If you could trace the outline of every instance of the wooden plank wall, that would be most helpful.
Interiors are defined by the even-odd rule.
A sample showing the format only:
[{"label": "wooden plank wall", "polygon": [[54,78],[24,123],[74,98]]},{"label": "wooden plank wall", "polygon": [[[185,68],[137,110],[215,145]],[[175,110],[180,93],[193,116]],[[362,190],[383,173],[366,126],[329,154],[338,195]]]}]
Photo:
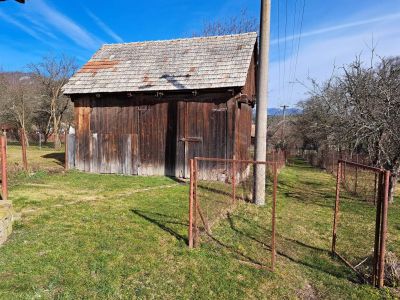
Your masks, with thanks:
[{"label": "wooden plank wall", "polygon": [[248,96],[248,98],[255,98],[256,96],[256,90],[257,70],[257,66],[256,62],[257,58],[257,50],[255,47],[251,61],[248,72],[246,82],[243,88],[242,89],[242,93]]},{"label": "wooden plank wall", "polygon": [[246,160],[253,159],[250,157],[251,135],[252,108],[252,107],[244,103],[240,103],[237,113],[238,113],[237,122],[237,126],[235,134],[236,136],[235,141],[236,139],[236,151],[235,149],[237,159]]},{"label": "wooden plank wall", "polygon": [[[110,96],[105,96],[101,98],[90,97],[90,126],[85,134],[89,136],[90,143],[86,146],[90,149],[88,157],[90,161],[90,172],[103,173],[137,174],[137,170],[134,166],[134,161],[138,160],[132,154],[132,144],[137,138],[137,122],[133,122],[129,121],[136,118],[137,107],[131,106],[126,101]],[[79,123],[76,127],[80,128]]]},{"label": "wooden plank wall", "polygon": [[139,117],[139,153],[139,175],[175,175],[175,167],[174,163],[177,152],[171,151],[171,144],[176,146],[176,106],[176,102],[159,102],[155,100],[146,100],[140,108]]},{"label": "wooden plank wall", "polygon": [[[229,138],[227,135],[228,121],[227,116],[228,114],[226,101],[215,101],[213,102],[179,102],[178,107],[180,125],[178,129],[178,161],[184,161],[186,166],[179,165],[178,173],[183,177],[182,174],[189,177],[189,160],[197,156],[220,158],[228,158],[228,147],[227,142]],[[213,163],[202,163],[208,169],[212,168]],[[187,149],[185,152],[185,142],[181,141],[186,138],[190,140],[186,145]],[[187,122],[186,128],[184,123]]]},{"label": "wooden plank wall", "polygon": [[[189,159],[195,156],[201,156],[225,158],[230,157],[228,151],[233,151],[232,146],[228,146],[228,141],[233,137],[233,132],[229,132],[228,128],[233,129],[233,125],[227,125],[232,121],[228,118],[227,105],[228,95],[225,100],[206,102],[161,100],[154,98],[120,98],[115,95],[105,95],[100,98],[92,96],[86,96],[75,99],[76,152],[75,163],[77,169],[89,172],[100,173],[115,173],[141,175],[168,175],[182,177]],[[180,140],[185,138],[185,126],[187,126],[186,138],[199,138],[200,142],[192,142],[187,145],[188,149],[185,155],[184,142]]]}]

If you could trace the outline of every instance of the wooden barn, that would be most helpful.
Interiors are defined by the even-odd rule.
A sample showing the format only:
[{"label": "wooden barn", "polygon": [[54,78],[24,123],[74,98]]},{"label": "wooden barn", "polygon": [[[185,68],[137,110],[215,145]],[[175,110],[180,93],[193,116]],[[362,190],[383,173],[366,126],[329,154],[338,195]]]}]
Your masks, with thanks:
[{"label": "wooden barn", "polygon": [[196,156],[224,158],[250,159],[252,109],[255,103],[256,84],[257,46],[257,33],[247,33],[235,35],[104,45],[69,81],[63,88],[64,94],[69,95],[74,104],[75,114],[75,133],[69,135],[67,161],[69,167],[84,171],[98,173],[116,173],[136,175],[163,175],[181,177],[189,177],[189,160]]}]

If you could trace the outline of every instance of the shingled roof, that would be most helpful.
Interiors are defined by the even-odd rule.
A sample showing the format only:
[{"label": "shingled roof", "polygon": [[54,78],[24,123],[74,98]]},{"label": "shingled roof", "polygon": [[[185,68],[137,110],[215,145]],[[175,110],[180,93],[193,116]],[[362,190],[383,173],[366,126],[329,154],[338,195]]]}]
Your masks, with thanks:
[{"label": "shingled roof", "polygon": [[233,35],[182,39],[172,40],[103,45],[94,55],[69,81],[63,88],[64,94],[72,94],[116,92],[161,91],[202,89],[211,88],[240,87],[245,85],[245,83],[257,37],[257,32]]}]

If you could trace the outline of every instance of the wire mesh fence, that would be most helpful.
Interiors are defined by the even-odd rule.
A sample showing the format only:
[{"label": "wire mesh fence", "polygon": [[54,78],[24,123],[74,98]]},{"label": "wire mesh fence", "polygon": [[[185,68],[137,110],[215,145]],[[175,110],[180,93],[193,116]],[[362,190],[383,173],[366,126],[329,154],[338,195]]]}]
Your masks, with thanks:
[{"label": "wire mesh fence", "polygon": [[372,164],[368,156],[359,154],[354,154],[344,151],[305,151],[302,156],[313,166],[321,168],[332,174],[337,175],[337,165],[338,161],[342,161],[341,181],[344,188],[353,196],[355,196],[360,200],[376,204],[378,195],[378,174],[365,169],[365,166],[369,166]]},{"label": "wire mesh fence", "polygon": [[377,201],[378,193],[378,186],[379,172],[371,171],[371,169],[365,169],[365,165],[354,163],[349,164],[346,160],[342,162],[341,182],[344,187],[351,195],[356,196],[354,199],[356,199],[370,203],[376,205]]},{"label": "wire mesh fence", "polygon": [[213,227],[222,219],[223,219],[237,207],[239,201],[253,202],[253,193],[255,180],[254,175],[254,169],[257,164],[266,166],[266,185],[272,193],[271,208],[271,232],[267,233],[269,240],[268,246],[271,251],[270,259],[267,263],[272,271],[274,269],[276,253],[275,236],[276,195],[277,191],[278,162],[260,162],[229,159],[205,158],[196,158],[191,161],[191,182],[189,204],[189,247],[191,248],[200,246],[201,236],[206,235],[213,238]]},{"label": "wire mesh fence", "polygon": [[[10,178],[17,176],[22,173],[30,174],[40,171],[59,172],[65,170],[65,156],[66,142],[59,148],[55,148],[54,143],[50,142],[44,143],[45,142],[38,143],[35,137],[36,133],[29,132],[22,129],[13,129],[12,133],[9,131],[1,133],[5,138],[6,143],[8,166],[8,174]],[[65,139],[65,134],[60,136],[63,142]]]},{"label": "wire mesh fence", "polygon": [[[366,282],[369,282],[375,286],[382,287],[384,283],[385,260],[387,233],[387,218],[390,172],[364,165],[344,160],[339,160],[337,168],[337,175],[336,196],[333,231],[332,246],[332,252],[344,262]],[[342,193],[343,188],[348,191]],[[361,181],[364,185],[359,185]]]},{"label": "wire mesh fence", "polygon": [[348,151],[343,151],[345,150],[340,151],[331,149],[327,150],[323,150],[318,151],[314,150],[303,150],[302,155],[303,159],[307,160],[312,166],[324,169],[328,172],[336,175],[337,165],[338,160],[341,159],[347,161],[349,161],[366,165],[371,165],[372,163],[367,155],[363,154],[355,153]]},{"label": "wire mesh fence", "polygon": [[266,157],[266,161],[271,162],[276,162],[278,170],[282,168],[286,165],[287,157],[287,152],[279,149],[280,150],[273,150],[267,153]]}]

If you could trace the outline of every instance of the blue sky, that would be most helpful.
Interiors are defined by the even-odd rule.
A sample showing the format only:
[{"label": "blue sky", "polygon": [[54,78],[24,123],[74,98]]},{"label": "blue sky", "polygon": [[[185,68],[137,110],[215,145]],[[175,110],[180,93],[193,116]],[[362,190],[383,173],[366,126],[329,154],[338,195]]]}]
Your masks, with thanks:
[{"label": "blue sky", "polygon": [[[258,17],[260,0],[202,0],[136,1],[120,0],[108,1],[90,0],[82,1],[28,0],[25,6],[9,0],[0,4],[0,68],[7,71],[24,69],[28,63],[38,61],[43,55],[65,53],[76,58],[79,64],[83,64],[103,43],[108,43],[166,39],[190,36],[201,29],[205,21],[224,19],[231,15],[237,15],[241,9],[246,8],[250,16]],[[323,80],[331,74],[333,64],[339,67],[350,62],[358,53],[368,61],[369,51],[373,40],[379,56],[400,55],[400,0],[341,0],[331,1],[309,0],[272,0],[271,50],[270,69],[270,108],[285,104],[294,104],[305,97],[309,77]],[[305,5],[301,38],[299,38],[303,1]],[[297,48],[299,40],[300,44],[298,55]],[[278,18],[278,3],[280,13]]]}]

